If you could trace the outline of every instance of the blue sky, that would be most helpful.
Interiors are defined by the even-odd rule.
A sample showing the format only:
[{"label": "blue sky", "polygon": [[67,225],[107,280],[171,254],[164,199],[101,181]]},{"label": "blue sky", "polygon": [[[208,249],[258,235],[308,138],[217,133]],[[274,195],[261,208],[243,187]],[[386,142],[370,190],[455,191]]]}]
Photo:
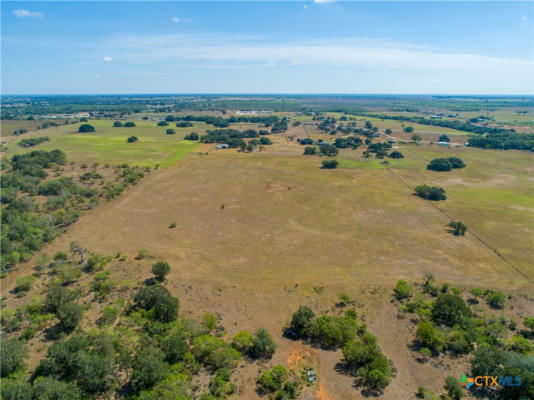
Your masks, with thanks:
[{"label": "blue sky", "polygon": [[2,2],[2,94],[152,93],[405,93],[482,94],[533,94],[534,46],[534,2],[354,2],[311,0],[283,2],[47,2]]}]

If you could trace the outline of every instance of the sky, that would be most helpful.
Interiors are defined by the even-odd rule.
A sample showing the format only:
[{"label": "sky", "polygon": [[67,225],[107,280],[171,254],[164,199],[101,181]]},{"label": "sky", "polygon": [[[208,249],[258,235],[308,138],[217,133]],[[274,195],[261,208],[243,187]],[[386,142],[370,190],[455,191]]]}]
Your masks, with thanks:
[{"label": "sky", "polygon": [[366,2],[321,0],[293,1],[99,2],[1,1],[1,94],[107,94],[130,93],[253,93],[478,94],[534,94],[534,2],[426,2],[380,1]]}]

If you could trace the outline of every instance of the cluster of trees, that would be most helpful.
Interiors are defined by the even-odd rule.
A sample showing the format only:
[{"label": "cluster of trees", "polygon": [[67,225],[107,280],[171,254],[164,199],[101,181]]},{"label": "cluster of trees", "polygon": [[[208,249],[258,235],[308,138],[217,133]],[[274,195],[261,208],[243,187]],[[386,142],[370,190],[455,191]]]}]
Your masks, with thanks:
[{"label": "cluster of trees", "polygon": [[445,190],[441,187],[431,186],[425,184],[421,185],[415,187],[414,190],[415,194],[424,199],[435,201],[446,200]]},{"label": "cluster of trees", "polygon": [[468,146],[490,149],[501,149],[506,150],[513,149],[534,151],[534,134],[523,134],[508,132],[501,132],[497,133],[490,133],[484,136],[469,137],[468,142]]},{"label": "cluster of trees", "polygon": [[[137,400],[170,399],[192,400],[200,397],[194,395],[192,379],[203,369],[212,375],[210,381],[200,398],[214,400],[227,398],[236,392],[236,386],[230,382],[232,372],[237,366],[243,355],[256,359],[271,359],[277,347],[268,331],[260,327],[253,336],[246,331],[239,332],[230,343],[220,337],[225,328],[217,326],[217,316],[205,313],[200,323],[195,320],[179,318],[179,300],[159,283],[148,283],[137,290],[132,302],[116,301],[102,309],[102,316],[97,325],[85,331],[80,324],[85,309],[75,301],[86,294],[83,286],[71,291],[64,283],[52,280],[46,293],[46,299],[21,308],[20,314],[9,319],[6,313],[2,315],[2,323],[11,334],[20,328],[13,324],[28,319],[35,321],[37,329],[43,329],[48,325],[42,323],[57,319],[57,335],[51,338],[55,340],[47,349],[46,354],[34,371],[28,371],[25,364],[28,352],[25,342],[28,337],[21,333],[21,339],[14,338],[3,340],[1,348],[2,399],[11,400],[113,398],[126,391],[129,397]],[[89,289],[97,294],[109,276],[109,270],[102,270],[110,259],[94,253],[85,259],[86,250],[78,244],[72,244],[71,257],[59,251],[50,265],[51,270],[75,262],[73,257],[80,257],[80,263],[77,267],[90,273],[98,271]],[[160,261],[153,264],[153,272],[161,282],[170,269],[166,262]],[[283,384],[275,390],[284,390],[288,393],[298,393],[298,384],[292,392],[290,386]],[[268,384],[267,374],[262,374],[261,382]],[[118,317],[121,321],[114,325]],[[69,337],[63,333],[73,333]]]},{"label": "cluster of trees", "polygon": [[[445,283],[439,287],[431,274],[427,274],[424,281],[418,290],[404,281],[398,281],[394,291],[394,297],[400,301],[402,311],[416,314],[420,321],[417,327],[414,344],[423,360],[441,353],[448,352],[453,355],[472,354],[471,365],[472,376],[484,375],[521,376],[522,385],[515,387],[502,386],[497,389],[500,398],[513,399],[529,398],[528,393],[534,393],[534,372],[529,365],[532,355],[533,347],[531,341],[534,331],[534,318],[525,318],[523,322],[524,329],[518,331],[517,324],[513,318],[508,319],[505,315],[497,316],[486,313],[476,314],[461,296],[462,292],[457,288],[451,288]],[[476,288],[471,288],[470,293],[473,297],[468,299],[469,303],[478,303],[480,298],[485,298],[490,307],[498,309],[504,308],[506,298],[501,292]],[[449,383],[447,390],[453,392],[453,386]]]},{"label": "cluster of trees", "polygon": [[368,157],[371,153],[375,153],[376,158],[382,159],[386,156],[388,155],[388,150],[392,149],[392,144],[387,142],[380,142],[378,143],[369,143],[368,146],[367,150],[364,152],[364,156]]},{"label": "cluster of trees", "polygon": [[464,168],[465,164],[460,158],[456,157],[451,157],[447,158],[438,158],[431,161],[427,166],[427,170],[440,171],[450,171],[457,168]]},{"label": "cluster of trees", "polygon": [[[294,314],[285,335],[297,338],[306,339],[323,346],[342,348],[346,368],[357,375],[359,384],[372,390],[381,391],[388,385],[393,375],[393,371],[390,363],[382,353],[378,345],[375,337],[366,331],[366,327],[358,322],[356,310],[347,310],[344,316],[323,315],[317,316],[309,307],[301,306]],[[342,301],[345,306],[347,301]]]},{"label": "cluster of trees", "polygon": [[248,129],[244,131],[241,131],[233,129],[219,129],[217,130],[211,130],[207,131],[207,134],[200,137],[200,141],[203,143],[225,143],[234,148],[240,147],[247,144],[243,140],[243,138],[256,138],[260,136],[257,131],[253,129]]},{"label": "cluster of trees", "polygon": [[335,143],[334,141],[334,146],[338,148],[349,148],[356,149],[363,144],[361,139],[355,136],[348,136],[350,137],[342,138],[336,138]]},{"label": "cluster of trees", "polygon": [[276,350],[276,345],[268,331],[264,328],[260,328],[255,333],[253,337],[248,331],[241,331],[235,335],[232,341],[232,346],[241,353],[255,359],[271,359]]},{"label": "cluster of trees", "polygon": [[47,141],[49,141],[49,137],[39,137],[37,138],[23,139],[18,142],[17,143],[18,146],[26,148],[32,147]]},{"label": "cluster of trees", "polygon": [[390,159],[391,158],[397,159],[404,158],[404,155],[399,151],[392,151],[389,155]]},{"label": "cluster of trees", "polygon": [[276,365],[271,369],[265,369],[257,379],[257,392],[261,395],[269,394],[269,398],[275,399],[296,400],[300,392],[300,382],[297,376],[289,373],[286,368],[281,365]]},{"label": "cluster of trees", "polygon": [[[19,262],[28,260],[36,250],[41,248],[63,232],[66,227],[77,220],[82,210],[94,206],[100,197],[113,198],[129,185],[135,183],[144,176],[143,172],[128,168],[115,169],[116,180],[107,182],[100,190],[86,185],[77,185],[72,178],[60,177],[43,181],[48,175],[47,170],[53,168],[59,176],[62,168],[67,162],[66,154],[59,150],[51,151],[35,151],[13,156],[9,162],[3,162],[3,178],[1,182],[1,199],[2,207],[1,224],[2,228],[1,241],[2,271],[7,270]],[[80,180],[87,183],[103,177],[99,174],[93,171],[80,175]],[[36,195],[47,196],[44,203],[35,201]]]}]

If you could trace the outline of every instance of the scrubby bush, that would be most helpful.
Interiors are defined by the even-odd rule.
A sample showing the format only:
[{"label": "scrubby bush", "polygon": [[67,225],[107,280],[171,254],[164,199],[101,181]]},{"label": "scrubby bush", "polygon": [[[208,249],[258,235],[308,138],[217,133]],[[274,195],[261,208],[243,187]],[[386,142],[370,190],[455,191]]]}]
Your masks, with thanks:
[{"label": "scrubby bush", "polygon": [[133,143],[138,141],[138,138],[135,136],[131,136],[127,139],[127,143]]},{"label": "scrubby bush", "polygon": [[49,377],[40,377],[35,380],[33,387],[34,393],[38,399],[43,400],[77,400],[81,399],[81,394],[79,389],[76,384],[69,382],[68,383]]},{"label": "scrubby bush", "polygon": [[251,334],[247,331],[239,331],[233,338],[232,342],[232,346],[240,352],[246,354],[250,352],[254,344],[254,340]]},{"label": "scrubby bush", "polygon": [[168,363],[164,361],[165,355],[160,349],[150,346],[143,346],[133,360],[131,379],[132,382],[138,390],[149,388],[153,386],[165,378],[169,371],[169,367]]},{"label": "scrubby bush", "polygon": [[88,271],[93,272],[100,271],[111,261],[112,257],[110,256],[103,256],[97,253],[93,254],[91,254],[87,261],[87,267]]},{"label": "scrubby bush", "polygon": [[152,272],[157,280],[161,281],[165,281],[165,277],[170,271],[170,267],[168,263],[164,261],[159,261],[152,265]]},{"label": "scrubby bush", "polygon": [[184,140],[188,140],[195,141],[199,140],[199,135],[195,132],[188,133],[190,134],[185,135]]},{"label": "scrubby bush", "polygon": [[325,169],[334,169],[338,167],[338,161],[336,160],[323,160],[322,163],[322,168]]},{"label": "scrubby bush", "polygon": [[509,350],[524,354],[526,355],[532,352],[533,348],[533,346],[530,341],[522,336],[517,335],[512,338],[506,343],[506,348]]},{"label": "scrubby bush", "polygon": [[219,338],[208,335],[202,335],[194,339],[192,352],[203,364],[215,370],[222,368],[228,368],[232,369],[236,367],[241,356],[239,352],[228,343]]},{"label": "scrubby bush", "polygon": [[459,221],[456,221],[452,220],[446,225],[453,229],[452,230],[451,232],[456,236],[464,236],[467,229],[466,225]]},{"label": "scrubby bush", "polygon": [[67,254],[65,252],[59,251],[54,254],[53,259],[55,261],[66,261],[68,258]]},{"label": "scrubby bush", "polygon": [[443,135],[440,135],[439,140],[441,142],[450,142],[450,138],[445,134],[441,134]]},{"label": "scrubby bush", "polygon": [[28,355],[28,350],[26,346],[16,338],[8,339],[2,338],[0,347],[1,373],[1,377],[3,378],[20,369],[25,366],[24,360]]},{"label": "scrubby bush", "polygon": [[305,146],[304,153],[302,154],[307,155],[315,155],[316,153],[316,147],[311,146],[307,146],[306,148]]},{"label": "scrubby bush", "polygon": [[413,291],[413,287],[403,280],[398,280],[396,285],[394,289],[395,299],[400,300],[405,299],[410,297]]},{"label": "scrubby bush", "polygon": [[259,358],[270,359],[274,354],[276,349],[276,345],[268,331],[264,328],[261,328],[256,331],[254,336],[252,348],[250,350],[249,354],[254,357]]},{"label": "scrubby bush", "polygon": [[102,310],[102,321],[107,324],[113,323],[117,318],[118,314],[118,311],[116,307],[110,305],[106,305]]},{"label": "scrubby bush", "polygon": [[459,321],[462,316],[470,317],[472,315],[471,311],[462,298],[452,294],[444,293],[439,295],[433,306],[432,313],[432,320],[439,324],[443,324],[448,326],[452,326]]},{"label": "scrubby bush", "polygon": [[366,332],[360,339],[355,339],[347,343],[343,348],[343,354],[345,362],[349,368],[354,369],[362,380],[364,385],[375,390],[383,390],[389,383],[393,374],[388,361],[381,351],[377,343],[376,337]]},{"label": "scrubby bush", "polygon": [[166,129],[166,134],[172,135],[177,133],[176,132],[174,129],[170,128],[168,129]]},{"label": "scrubby bush", "polygon": [[14,291],[18,296],[23,295],[25,295],[31,288],[34,283],[35,283],[36,279],[33,275],[29,275],[18,279],[15,286]]},{"label": "scrubby bush", "polygon": [[533,335],[534,335],[534,317],[525,317],[523,321],[523,325],[524,325],[526,329],[528,329],[530,334]]},{"label": "scrubby bush", "polygon": [[154,320],[162,322],[170,322],[177,319],[179,310],[179,301],[171,295],[167,289],[159,285],[154,285],[141,288],[134,299],[136,309],[137,307],[151,312],[150,315]]},{"label": "scrubby bush", "polygon": [[267,137],[262,137],[259,139],[259,143],[262,145],[271,145],[274,143]]},{"label": "scrubby bush", "polygon": [[269,398],[276,399],[293,400],[297,398],[300,390],[300,384],[296,378],[292,378],[286,369],[281,365],[275,365],[272,369],[263,371],[256,381],[258,386],[257,391],[261,394],[268,394]]},{"label": "scrubby bush", "polygon": [[449,395],[451,399],[455,400],[459,400],[463,398],[464,397],[464,393],[462,388],[459,383],[457,378],[450,376],[448,376],[445,381],[445,389]]},{"label": "scrubby bush", "polygon": [[66,303],[71,302],[76,299],[76,293],[67,289],[60,284],[53,284],[49,287],[43,306],[43,312],[57,313],[60,306]]},{"label": "scrubby bush", "polygon": [[124,125],[124,127],[129,128],[135,127],[137,125],[134,122],[130,121],[126,122]]},{"label": "scrubby bush", "polygon": [[438,353],[442,351],[446,348],[446,342],[445,335],[430,322],[428,321],[422,321],[418,326],[416,333],[416,339],[420,346],[430,349],[434,353]]},{"label": "scrubby bush", "polygon": [[113,127],[123,127],[123,125],[121,121],[116,121],[113,123]]},{"label": "scrubby bush", "polygon": [[311,336],[312,332],[313,324],[313,320],[315,316],[314,312],[308,307],[304,306],[300,306],[297,311],[293,314],[291,322],[289,327],[298,337],[305,338]]},{"label": "scrubby bush", "polygon": [[81,275],[81,270],[77,266],[70,264],[64,264],[56,267],[55,271],[63,284],[69,284],[79,279]]},{"label": "scrubby bush", "polygon": [[490,291],[491,292],[487,294],[486,299],[491,307],[497,309],[503,309],[504,307],[505,302],[506,298],[502,292]]},{"label": "scrubby bush", "polygon": [[75,303],[68,302],[63,304],[58,308],[57,312],[57,316],[61,327],[65,332],[69,332],[76,328],[80,322],[82,318],[83,314],[83,307]]},{"label": "scrubby bush", "polygon": [[432,186],[429,186],[425,184],[423,185],[416,186],[414,190],[416,195],[422,198],[434,201],[445,200],[447,199],[444,188]]},{"label": "scrubby bush", "polygon": [[313,323],[311,330],[311,336],[313,340],[327,346],[334,346],[341,347],[356,337],[357,330],[359,326],[357,321],[351,318],[339,317],[335,316],[323,315],[316,318]]},{"label": "scrubby bush", "polygon": [[178,329],[174,329],[163,339],[161,347],[165,354],[165,360],[171,364],[181,361],[189,350],[189,346],[187,342],[187,336],[182,330]]},{"label": "scrubby bush", "polygon": [[157,124],[157,126],[167,126],[170,124],[166,121],[159,121]]},{"label": "scrubby bush", "polygon": [[390,153],[389,156],[391,158],[397,159],[404,158],[403,154],[399,151],[394,151]]}]

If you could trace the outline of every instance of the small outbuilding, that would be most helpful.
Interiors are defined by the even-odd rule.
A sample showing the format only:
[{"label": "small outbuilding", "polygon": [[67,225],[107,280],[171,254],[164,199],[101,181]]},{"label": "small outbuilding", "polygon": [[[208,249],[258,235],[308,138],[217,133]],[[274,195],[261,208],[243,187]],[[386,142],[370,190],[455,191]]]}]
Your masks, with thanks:
[{"label": "small outbuilding", "polygon": [[217,144],[216,149],[216,150],[227,149],[229,148],[229,145],[227,144],[222,143],[224,144]]},{"label": "small outbuilding", "polygon": [[436,143],[440,146],[449,146],[449,142],[444,141],[440,141]]}]

